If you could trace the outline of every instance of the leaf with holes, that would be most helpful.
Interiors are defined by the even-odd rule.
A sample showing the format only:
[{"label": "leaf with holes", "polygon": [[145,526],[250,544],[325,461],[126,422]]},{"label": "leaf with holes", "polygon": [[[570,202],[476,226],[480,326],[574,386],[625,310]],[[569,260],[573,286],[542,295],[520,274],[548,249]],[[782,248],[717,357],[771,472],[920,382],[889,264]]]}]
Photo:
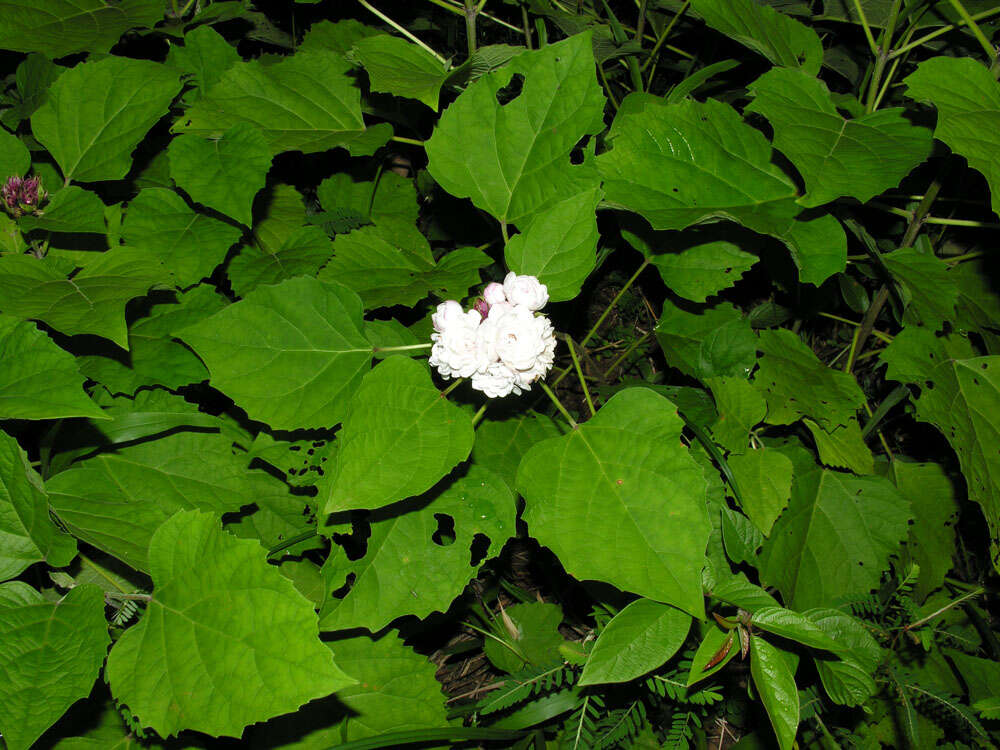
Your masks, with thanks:
[{"label": "leaf with holes", "polygon": [[[518,469],[517,486],[526,503],[524,518],[533,537],[556,554],[570,575],[583,579],[599,580],[652,599],[668,603],[699,617],[704,613],[700,573],[705,561],[705,548],[711,527],[704,498],[706,484],[701,471],[679,439],[683,423],[670,401],[646,388],[629,388],[614,395],[591,420],[564,436],[543,441],[529,448]],[[631,550],[627,557],[620,554],[622,549]]]}]

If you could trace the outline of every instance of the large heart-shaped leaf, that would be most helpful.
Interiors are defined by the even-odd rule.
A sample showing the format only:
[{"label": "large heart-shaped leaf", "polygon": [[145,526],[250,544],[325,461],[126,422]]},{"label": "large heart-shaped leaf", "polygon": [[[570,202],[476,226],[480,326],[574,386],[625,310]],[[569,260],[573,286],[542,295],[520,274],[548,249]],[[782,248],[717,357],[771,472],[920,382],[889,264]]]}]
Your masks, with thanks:
[{"label": "large heart-shaped leaf", "polygon": [[325,513],[357,508],[374,509],[425,492],[461,461],[468,457],[474,438],[471,420],[465,412],[442,397],[424,364],[405,357],[388,357],[367,374],[351,400],[351,409],[338,440],[341,446],[332,471],[324,508]]},{"label": "large heart-shaped leaf", "polygon": [[551,549],[573,577],[608,582],[622,589],[674,605],[698,617],[703,614],[701,575],[711,525],[705,501],[705,482],[701,470],[679,440],[683,423],[672,403],[648,388],[629,388],[613,396],[591,420],[564,436],[537,443],[525,455],[518,470],[517,485],[526,502],[524,517],[533,536]]},{"label": "large heart-shaped leaf", "polygon": [[66,180],[88,181],[113,180],[123,178],[131,167],[131,152],[156,121],[167,113],[168,106],[181,89],[180,77],[169,68],[151,61],[120,57],[107,57],[95,62],[84,62],[63,73],[50,87],[46,101],[31,117],[33,134],[49,151],[59,165]]},{"label": "large heart-shaped leaf", "polygon": [[343,285],[326,283],[301,276],[273,286],[260,287],[236,303],[200,323],[174,332],[196,350],[211,372],[211,384],[229,396],[253,418],[262,421],[277,429],[332,427],[344,418],[352,394],[372,358],[372,346],[363,335],[361,300]]},{"label": "large heart-shaped leaf", "polygon": [[266,562],[264,550],[253,540],[240,540],[221,530],[217,515],[185,510],[167,519],[150,540],[149,558],[154,594],[141,621],[122,635],[111,651],[106,670],[113,695],[128,707],[141,725],[151,727],[164,738],[187,728],[218,735],[239,737],[247,725],[298,709],[302,704],[356,683],[338,668],[329,649],[319,640],[316,616],[311,602],[296,591],[292,583]]}]

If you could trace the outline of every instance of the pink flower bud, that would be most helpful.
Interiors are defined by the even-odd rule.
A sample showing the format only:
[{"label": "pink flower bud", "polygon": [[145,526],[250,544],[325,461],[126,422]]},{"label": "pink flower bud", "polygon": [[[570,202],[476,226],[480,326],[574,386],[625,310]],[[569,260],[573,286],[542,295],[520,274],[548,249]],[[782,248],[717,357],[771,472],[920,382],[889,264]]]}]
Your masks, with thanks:
[{"label": "pink flower bud", "polygon": [[29,208],[37,207],[46,194],[42,187],[38,177],[31,177],[23,180],[20,191],[20,201],[24,207]]},{"label": "pink flower bud", "polygon": [[489,312],[489,305],[484,299],[480,298],[481,299],[477,299],[474,305],[474,309],[485,319]]},{"label": "pink flower bud", "polygon": [[0,192],[8,208],[15,208],[19,200],[23,183],[22,177],[17,176],[10,176],[7,180]]}]

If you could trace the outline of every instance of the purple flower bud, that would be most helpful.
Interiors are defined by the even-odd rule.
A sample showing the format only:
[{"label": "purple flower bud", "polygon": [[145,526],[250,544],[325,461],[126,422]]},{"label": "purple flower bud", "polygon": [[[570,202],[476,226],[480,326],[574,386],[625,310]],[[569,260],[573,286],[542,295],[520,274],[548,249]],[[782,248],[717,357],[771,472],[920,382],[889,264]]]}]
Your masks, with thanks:
[{"label": "purple flower bud", "polygon": [[32,207],[36,206],[44,196],[44,190],[41,189],[40,181],[38,177],[31,177],[23,180],[20,192],[20,199],[22,204],[26,207]]},{"label": "purple flower bud", "polygon": [[7,180],[0,192],[8,208],[14,209],[18,202],[23,182],[22,178],[18,176],[10,176]]},{"label": "purple flower bud", "polygon": [[485,319],[488,314],[490,306],[484,299],[480,298],[475,301],[474,308],[475,310],[480,313],[481,317]]}]

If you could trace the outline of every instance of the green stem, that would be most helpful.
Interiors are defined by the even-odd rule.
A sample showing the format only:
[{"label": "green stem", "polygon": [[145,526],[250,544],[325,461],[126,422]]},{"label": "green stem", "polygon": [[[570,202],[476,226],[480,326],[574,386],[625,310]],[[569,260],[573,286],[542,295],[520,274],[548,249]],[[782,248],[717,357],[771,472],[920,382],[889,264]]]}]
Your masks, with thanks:
[{"label": "green stem", "polygon": [[609,367],[605,371],[604,378],[608,379],[616,368],[639,346],[651,335],[647,333],[633,341],[619,357],[615,359]]},{"label": "green stem", "polygon": [[591,416],[595,415],[596,411],[580,363],[572,338],[568,336],[565,339],[569,348],[573,364],[578,376]]},{"label": "green stem", "polygon": [[645,269],[651,263],[647,258],[639,267],[629,280],[623,286],[612,300],[585,337],[581,340],[580,345],[584,347],[595,334],[611,311],[622,297]]},{"label": "green stem", "polygon": [[400,136],[392,136],[390,140],[406,144],[424,147],[424,141],[409,138]]},{"label": "green stem", "polygon": [[862,26],[871,51],[874,55],[878,56],[878,47],[873,35],[864,10],[859,0],[853,0],[854,7]]},{"label": "green stem", "polygon": [[477,10],[475,0],[465,0],[465,20],[467,43],[467,49],[469,57],[475,54],[476,50],[476,24]]},{"label": "green stem", "polygon": [[276,545],[270,548],[267,553],[267,558],[275,554],[291,547],[303,541],[313,538],[319,534],[318,529],[313,529],[293,536],[280,542]]},{"label": "green stem", "polygon": [[655,63],[660,49],[668,37],[674,26],[685,13],[690,4],[690,0],[685,0],[685,2],[671,20],[655,43],[653,48],[642,67],[640,71],[645,72],[647,68],[652,67],[647,78],[646,86],[646,90],[648,90],[655,72]]},{"label": "green stem", "polygon": [[373,347],[373,352],[402,351],[417,350],[431,348],[434,343],[423,343],[411,345],[391,346],[383,347],[379,346]]},{"label": "green stem", "polygon": [[598,73],[608,97],[614,108],[617,112],[619,109],[619,104],[612,90],[609,82],[603,69],[603,65],[598,62],[597,67]]},{"label": "green stem", "polygon": [[568,422],[572,429],[577,429],[578,424],[569,413],[555,394],[544,381],[539,380],[538,383],[541,388],[548,396],[552,402]]},{"label": "green stem", "polygon": [[458,378],[451,384],[444,389],[441,393],[441,397],[444,398],[446,397],[466,380],[465,378]]},{"label": "green stem", "polygon": [[949,0],[952,6],[963,20],[965,24],[969,26],[973,34],[983,49],[991,65],[997,60],[997,51],[984,34],[975,20],[970,15],[967,10],[959,0]]},{"label": "green stem", "polygon": [[360,5],[368,10],[400,33],[436,58],[443,65],[447,65],[448,61],[434,50],[414,35],[392,19],[373,6],[365,0],[356,0]]},{"label": "green stem", "polygon": [[[968,24],[963,19],[960,23],[952,24],[943,27],[927,34],[895,50],[890,53],[890,59],[898,57],[938,37]],[[975,14],[969,17],[973,22],[985,19],[1000,12],[1000,6]]]},{"label": "green stem", "polygon": [[643,34],[646,21],[646,14],[647,0],[641,0],[639,5],[635,37],[641,49],[642,44]]},{"label": "green stem", "polygon": [[490,740],[511,742],[524,737],[526,732],[488,728],[462,727],[452,727],[437,729],[419,729],[387,733],[345,743],[341,743],[330,747],[329,750],[375,750],[381,748],[390,748],[408,744],[441,744],[462,743],[479,740]]},{"label": "green stem", "polygon": [[486,411],[490,401],[486,401],[477,411],[471,420],[474,428],[481,421]]},{"label": "green stem", "polygon": [[974,251],[960,255],[951,257],[946,257],[941,259],[950,264],[958,263],[982,257],[987,254],[983,251]]},{"label": "green stem", "polygon": [[[818,315],[836,321],[856,327],[860,327],[862,324],[836,315],[824,312],[819,312]],[[893,337],[880,331],[872,329],[871,334],[872,335],[886,343],[892,343]]]},{"label": "green stem", "polygon": [[[458,15],[464,16],[465,12],[463,7],[452,4],[443,0],[429,0],[427,1],[443,9]],[[480,10],[479,15],[486,19],[515,32],[521,32],[518,27]]]},{"label": "green stem", "polygon": [[960,604],[985,592],[985,588],[979,587],[974,590],[943,606],[926,616],[903,627],[903,630],[912,630],[932,620],[952,608]]},{"label": "green stem", "polygon": [[533,43],[531,34],[530,21],[526,5],[522,4],[520,7],[522,18],[523,32],[527,49],[532,51],[533,47]]}]

